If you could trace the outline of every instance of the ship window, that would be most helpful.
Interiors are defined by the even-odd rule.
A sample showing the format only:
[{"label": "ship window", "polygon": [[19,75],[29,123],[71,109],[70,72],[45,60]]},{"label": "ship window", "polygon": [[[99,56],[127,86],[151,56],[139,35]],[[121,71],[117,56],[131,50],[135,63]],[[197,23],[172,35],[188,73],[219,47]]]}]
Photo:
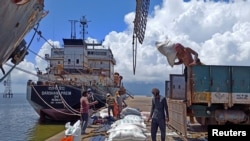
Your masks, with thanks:
[{"label": "ship window", "polygon": [[58,61],[58,64],[60,64],[60,61]]},{"label": "ship window", "polygon": [[70,58],[69,60],[68,58],[68,64],[72,63],[71,62]]},{"label": "ship window", "polygon": [[100,63],[101,64],[103,64],[102,60]]},{"label": "ship window", "polygon": [[94,52],[90,51],[89,50],[88,55],[93,55],[93,53]]},{"label": "ship window", "polygon": [[79,59],[77,59],[76,62],[76,64],[79,64]]},{"label": "ship window", "polygon": [[103,56],[107,56],[107,52],[100,52],[94,51],[96,52],[92,51],[88,51],[88,55],[96,55]]}]

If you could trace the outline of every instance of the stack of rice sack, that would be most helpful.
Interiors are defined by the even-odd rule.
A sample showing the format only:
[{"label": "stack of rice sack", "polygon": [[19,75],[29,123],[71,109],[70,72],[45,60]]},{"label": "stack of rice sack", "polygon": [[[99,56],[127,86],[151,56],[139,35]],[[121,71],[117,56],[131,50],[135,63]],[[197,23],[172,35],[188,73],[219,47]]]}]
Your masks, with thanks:
[{"label": "stack of rice sack", "polygon": [[122,110],[121,115],[122,118],[118,120],[116,120],[112,125],[111,123],[111,127],[107,132],[108,134],[108,138],[106,138],[106,141],[146,141],[148,137],[147,136],[148,132],[144,120],[141,115],[140,111],[134,108],[127,107]]}]

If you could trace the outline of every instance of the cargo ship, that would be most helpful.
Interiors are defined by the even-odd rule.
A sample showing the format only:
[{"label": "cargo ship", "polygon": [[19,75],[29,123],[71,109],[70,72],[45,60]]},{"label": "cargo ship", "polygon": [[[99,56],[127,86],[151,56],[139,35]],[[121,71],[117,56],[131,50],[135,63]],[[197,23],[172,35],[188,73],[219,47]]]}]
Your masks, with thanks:
[{"label": "cargo ship", "polygon": [[51,54],[45,54],[45,59],[48,63],[48,67],[46,68],[46,72],[42,72],[37,68],[37,73],[38,81],[28,80],[27,85],[27,99],[36,112],[40,115],[41,120],[47,120],[63,121],[76,120],[80,118],[80,113],[79,113],[81,93],[85,90],[89,90],[92,92],[94,99],[100,101],[94,108],[98,109],[105,106],[106,98],[106,93],[114,94],[119,91],[121,94],[125,94],[126,90],[123,86],[122,81],[123,77],[119,73],[114,71],[114,66],[116,65],[116,61],[110,48],[106,48],[100,43],[87,43],[84,38],[85,28],[87,25],[87,19],[83,16],[79,22],[82,28],[82,38],[76,38],[75,36],[71,36],[71,38],[63,38],[63,48],[51,47]]}]

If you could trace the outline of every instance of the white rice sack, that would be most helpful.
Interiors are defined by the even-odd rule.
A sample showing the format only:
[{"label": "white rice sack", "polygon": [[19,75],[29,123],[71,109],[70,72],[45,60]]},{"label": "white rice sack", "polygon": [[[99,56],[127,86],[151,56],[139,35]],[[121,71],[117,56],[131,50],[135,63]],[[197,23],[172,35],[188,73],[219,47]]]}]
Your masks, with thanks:
[{"label": "white rice sack", "polygon": [[71,123],[69,122],[68,121],[65,125],[66,130],[67,129],[71,127]]},{"label": "white rice sack", "polygon": [[72,131],[72,135],[77,136],[81,136],[81,128],[79,127],[73,127]]},{"label": "white rice sack", "polygon": [[150,114],[150,112],[144,111],[142,111],[141,114],[142,119],[147,120],[149,118]]},{"label": "white rice sack", "polygon": [[103,109],[99,112],[98,116],[102,118],[108,117],[108,109],[106,108],[104,109]]},{"label": "white rice sack", "polygon": [[[134,125],[128,125],[130,126],[126,126],[126,129],[119,128],[121,129],[113,130],[109,135],[108,140],[117,141],[145,141],[147,138],[146,134],[141,130],[142,129]],[[124,127],[125,128],[125,125]]]},{"label": "white rice sack", "polygon": [[171,67],[173,67],[176,57],[176,50],[174,48],[175,44],[168,40],[167,40],[163,42],[156,42],[155,44],[159,52],[165,56],[166,56],[168,62]]},{"label": "white rice sack", "polygon": [[136,120],[142,122],[144,122],[144,118],[143,120],[142,116],[136,115],[127,115],[122,119],[132,120]]},{"label": "white rice sack", "polygon": [[122,108],[121,114],[120,112],[121,117],[125,117],[127,115],[136,115],[141,116],[141,114],[139,110],[135,108],[127,107],[123,109]]},{"label": "white rice sack", "polygon": [[81,121],[79,120],[75,122],[73,126],[69,125],[72,123],[68,122],[66,123],[65,126],[66,130],[65,131],[65,135],[67,136],[71,135],[78,136],[81,134]]},{"label": "white rice sack", "polygon": [[120,119],[111,124],[111,128],[118,127],[116,126],[122,125],[126,126],[132,124],[137,125],[137,126],[142,128],[146,128],[146,124],[143,122],[136,120],[124,119]]},{"label": "white rice sack", "polygon": [[68,128],[65,130],[65,136],[68,136],[73,135],[73,127],[72,126]]},{"label": "white rice sack", "polygon": [[130,124],[125,126],[123,125],[119,125],[108,130],[107,133],[109,133],[120,130],[137,130],[141,132],[145,133],[149,132],[147,130],[147,128],[143,128],[138,126],[135,124]]},{"label": "white rice sack", "polygon": [[81,127],[81,121],[79,120],[77,120],[74,124],[73,126],[74,128]]}]

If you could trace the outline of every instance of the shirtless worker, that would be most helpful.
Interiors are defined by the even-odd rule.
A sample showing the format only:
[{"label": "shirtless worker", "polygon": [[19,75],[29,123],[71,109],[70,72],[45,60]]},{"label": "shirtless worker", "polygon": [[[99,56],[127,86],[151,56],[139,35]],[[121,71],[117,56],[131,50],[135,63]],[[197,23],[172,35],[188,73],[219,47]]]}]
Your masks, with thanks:
[{"label": "shirtless worker", "polygon": [[[192,66],[200,63],[200,61],[198,57],[198,53],[191,49],[192,48],[186,47],[185,47],[179,43],[176,43],[174,49],[175,47],[176,53],[177,51],[176,56],[179,61],[174,63],[174,65],[178,65],[183,64],[185,65],[184,72],[185,78],[185,82],[187,82],[187,68],[188,66]],[[194,59],[193,57],[194,55]]]},{"label": "shirtless worker", "polygon": [[[187,82],[187,78],[188,74],[187,69],[189,66],[200,65],[201,65],[200,59],[198,57],[198,53],[191,49],[192,48],[186,47],[185,47],[179,43],[176,43],[174,49],[175,47],[176,53],[177,51],[176,56],[179,61],[174,63],[176,65],[184,64],[185,66],[184,70],[185,82]],[[188,110],[188,111],[190,115],[190,119],[191,123],[194,123],[194,117],[191,111]],[[194,59],[193,57],[194,55]]]}]

